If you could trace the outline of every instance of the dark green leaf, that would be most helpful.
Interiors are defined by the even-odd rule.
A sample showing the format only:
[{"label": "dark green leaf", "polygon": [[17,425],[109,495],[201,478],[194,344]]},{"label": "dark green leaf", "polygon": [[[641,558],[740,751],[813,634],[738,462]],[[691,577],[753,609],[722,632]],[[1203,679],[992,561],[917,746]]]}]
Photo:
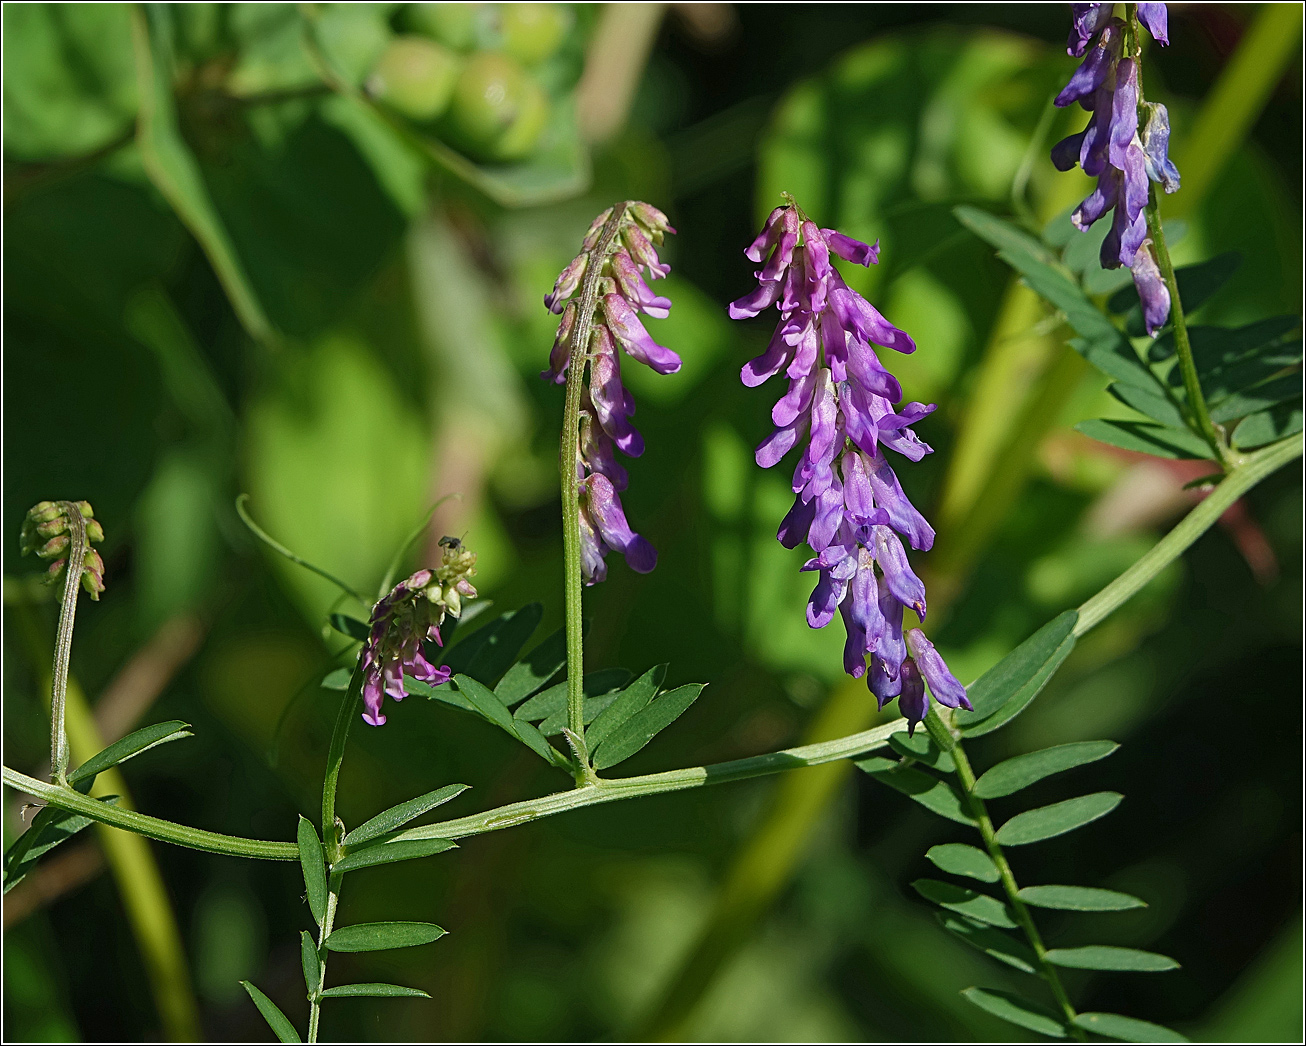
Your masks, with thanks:
[{"label": "dark green leaf", "polygon": [[334,613],[329,616],[328,620],[332,628],[337,632],[345,635],[359,642],[366,642],[369,635],[369,629],[366,623],[351,616],[339,613]]},{"label": "dark green leaf", "polygon": [[322,998],[373,997],[403,997],[430,998],[429,994],[423,990],[383,983],[360,983],[333,987],[322,992]]},{"label": "dark green leaf", "polygon": [[333,872],[345,873],[377,865],[427,857],[455,848],[457,844],[449,840],[433,839],[378,842],[348,854],[333,865]]},{"label": "dark green leaf", "polygon": [[352,668],[343,667],[333,670],[324,677],[320,685],[323,688],[338,691],[343,691],[347,689],[352,675]]},{"label": "dark green leaf", "polygon": [[551,745],[536,728],[527,722],[515,720],[506,706],[483,684],[472,678],[460,674],[453,677],[458,689],[484,718],[497,725],[555,766],[566,766],[567,759]]},{"label": "dark green leaf", "polygon": [[1159,380],[1140,360],[1130,344],[1117,334],[1112,334],[1093,339],[1073,339],[1068,343],[1097,369],[1125,385],[1152,392],[1159,392],[1162,386]]},{"label": "dark green leaf", "polygon": [[961,995],[977,1007],[1010,1023],[1053,1038],[1066,1038],[1067,1031],[1062,1021],[1048,1008],[1010,992],[972,987],[962,991]]},{"label": "dark green leaf", "polygon": [[1001,826],[996,833],[997,841],[1004,846],[1025,845],[1070,832],[1111,812],[1124,797],[1117,792],[1098,792],[1042,807],[1016,815]]},{"label": "dark green leaf", "polygon": [[297,840],[308,903],[315,922],[321,926],[325,917],[327,898],[327,882],[324,856],[319,838],[312,824],[305,818],[301,816],[298,823]]},{"label": "dark green leaf", "polygon": [[301,964],[307,992],[311,996],[319,989],[321,966],[316,945],[308,931],[301,931]]},{"label": "dark green leaf", "polygon": [[[1200,325],[1187,327],[1187,331],[1194,362],[1205,391],[1224,393],[1236,390],[1233,386],[1223,385],[1222,376],[1229,368],[1242,366],[1247,360],[1264,355],[1274,356],[1277,345],[1301,326],[1301,319],[1295,316],[1275,316],[1234,328]],[[1174,333],[1168,329],[1148,348],[1148,359],[1155,364],[1175,357]],[[1300,344],[1298,339],[1292,345],[1283,347],[1286,353],[1280,366],[1288,366],[1300,360]],[[1182,375],[1176,370],[1167,375],[1169,382],[1176,387],[1182,387]]]},{"label": "dark green leaf", "polygon": [[989,955],[993,958],[1026,973],[1035,973],[1037,960],[1031,949],[1000,930],[966,918],[938,911],[936,916],[944,929],[958,936],[965,942]]},{"label": "dark green leaf", "polygon": [[983,923],[1004,928],[1018,928],[1009,908],[1002,901],[983,893],[951,883],[932,879],[918,879],[911,884],[924,898],[945,908]]},{"label": "dark green leaf", "polygon": [[188,724],[181,721],[168,721],[137,730],[109,746],[89,759],[70,774],[68,780],[71,785],[94,777],[99,773],[130,759],[155,746],[192,735]]},{"label": "dark green leaf", "polygon": [[1295,402],[1278,406],[1243,419],[1234,431],[1232,437],[1234,445],[1241,450],[1253,449],[1301,432],[1303,428],[1303,403]]},{"label": "dark green leaf", "polygon": [[[567,709],[567,684],[565,680],[532,697],[517,708],[513,715],[518,719],[539,722]],[[591,698],[608,694],[627,685],[633,676],[625,669],[613,668],[591,673],[584,677],[582,686],[584,695]]]},{"label": "dark green leaf", "polygon": [[889,739],[889,745],[902,756],[914,759],[945,773],[952,773],[955,769],[955,762],[950,754],[942,751],[924,730],[921,734],[910,736],[902,732],[891,735]]},{"label": "dark green leaf", "polygon": [[1213,406],[1210,413],[1213,421],[1224,423],[1266,410],[1278,404],[1293,400],[1300,400],[1302,393],[1302,375],[1298,372],[1282,376],[1230,395]]},{"label": "dark green leaf", "polygon": [[1145,422],[1101,419],[1093,419],[1078,423],[1075,427],[1077,431],[1106,444],[1165,458],[1180,459],[1210,459],[1212,451],[1201,438],[1187,430]]},{"label": "dark green leaf", "polygon": [[1169,957],[1156,953],[1128,948],[1096,945],[1083,947],[1050,949],[1046,954],[1047,960],[1055,965],[1069,968],[1140,972],[1163,972],[1180,968],[1180,964]]},{"label": "dark green leaf", "polygon": [[1083,911],[1112,911],[1146,907],[1146,903],[1138,898],[1120,892],[1098,888],[1056,885],[1036,885],[1020,889],[1017,894],[1026,904],[1053,909]]},{"label": "dark green leaf", "polygon": [[925,856],[940,869],[951,874],[963,876],[990,883],[998,881],[999,873],[991,858],[976,847],[959,843],[938,844],[930,848]]},{"label": "dark green leaf", "polygon": [[437,925],[425,922],[393,921],[358,924],[337,929],[328,936],[326,943],[328,949],[337,952],[364,952],[403,948],[431,943],[444,935],[445,931]]},{"label": "dark green leaf", "polygon": [[977,781],[973,790],[975,795],[987,799],[1009,795],[1051,775],[1104,758],[1120,747],[1113,741],[1092,741],[1061,745],[1008,759],[987,771]]},{"label": "dark green leaf", "polygon": [[903,793],[936,814],[959,823],[973,826],[975,822],[966,809],[961,795],[953,785],[913,766],[894,764],[892,769],[879,769],[879,764],[874,759],[858,761],[855,765],[869,773],[877,780]]},{"label": "dark green leaf", "polygon": [[[1241,255],[1234,250],[1197,264],[1177,269],[1175,273],[1181,301],[1186,314],[1192,313],[1219,290],[1234,275],[1241,263]],[[1126,313],[1126,330],[1131,336],[1140,337],[1146,334],[1136,289],[1130,287],[1120,291],[1109,300],[1107,306],[1114,314]]]},{"label": "dark green leaf", "polygon": [[521,649],[539,624],[543,613],[541,604],[533,603],[506,614],[469,637],[450,651],[444,662],[453,672],[464,674],[488,686],[497,681],[510,668]]},{"label": "dark green leaf", "polygon": [[[588,726],[618,698],[619,692],[614,691],[599,696],[585,699],[582,706],[582,723]],[[541,733],[547,737],[559,735],[568,725],[568,710],[563,708],[540,723],[538,727]]]},{"label": "dark green leaf", "polygon": [[302,1039],[292,1024],[272,1001],[249,981],[242,980],[240,982],[280,1042],[285,1043],[301,1043]]},{"label": "dark green leaf", "polygon": [[1186,424],[1184,419],[1177,406],[1161,392],[1159,384],[1153,385],[1152,390],[1122,383],[1114,383],[1106,390],[1123,404],[1168,427],[1183,428]]},{"label": "dark green leaf", "polygon": [[[10,846],[4,855],[4,892],[7,893],[27,875],[40,857],[95,822],[90,818],[51,806],[46,806],[37,812],[28,828]],[[118,796],[100,797],[100,801],[116,804]]]},{"label": "dark green leaf", "polygon": [[649,743],[655,736],[678,718],[697,698],[706,684],[693,683],[684,685],[659,696],[612,731],[594,753],[593,765],[596,770],[607,769],[631,757]]},{"label": "dark green leaf", "polygon": [[512,665],[495,688],[496,694],[504,704],[510,707],[533,694],[548,682],[566,663],[566,628],[558,630],[535,647],[528,656]]},{"label": "dark green leaf", "polygon": [[1000,728],[1020,714],[1037,696],[1073,649],[1075,642],[1073,630],[1077,620],[1077,611],[1067,611],[1046,625],[986,673],[967,690],[974,711],[959,710],[953,720],[966,737],[981,736]]},{"label": "dark green leaf", "polygon": [[586,732],[587,747],[592,752],[616,729],[641,710],[653,699],[665,676],[667,665],[663,663],[648,670],[622,691],[618,699],[596,718]]},{"label": "dark green leaf", "polygon": [[344,843],[347,847],[356,847],[394,831],[406,823],[455,798],[471,786],[460,784],[451,784],[392,807],[375,816],[345,836]]},{"label": "dark green leaf", "polygon": [[1150,1022],[1115,1014],[1095,1012],[1079,1013],[1073,1022],[1088,1032],[1128,1042],[1147,1043],[1181,1043],[1191,1041],[1184,1036],[1167,1028]]},{"label": "dark green leaf", "polygon": [[435,700],[465,712],[475,713],[476,709],[454,686],[451,682],[446,682],[434,687],[405,674],[404,679],[405,688],[408,694],[415,694]]}]

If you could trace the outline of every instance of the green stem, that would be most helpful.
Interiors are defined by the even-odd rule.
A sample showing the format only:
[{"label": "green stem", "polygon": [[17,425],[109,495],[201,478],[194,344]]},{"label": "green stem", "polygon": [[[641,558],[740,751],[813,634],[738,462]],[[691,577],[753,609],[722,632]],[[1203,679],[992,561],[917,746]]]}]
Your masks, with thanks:
[{"label": "green stem", "polygon": [[1159,203],[1155,185],[1149,190],[1149,201],[1145,210],[1149,233],[1156,251],[1159,269],[1169,292],[1175,349],[1185,389],[1188,411],[1200,435],[1212,448],[1215,460],[1228,472],[1235,463],[1225,440],[1212,421],[1198,378],[1174,269],[1159,216]]},{"label": "green stem", "polygon": [[70,541],[65,569],[64,586],[54,655],[51,690],[51,756],[52,780],[60,785],[66,785],[69,756],[69,747],[65,724],[66,712],[66,696],[76,607],[88,545],[85,519],[77,505],[66,500],[58,503],[69,521]]},{"label": "green stem", "polygon": [[319,932],[317,951],[319,962],[318,989],[309,998],[310,1005],[308,1035],[308,1042],[317,1043],[322,999],[322,993],[325,989],[326,968],[328,951],[325,943],[332,930],[339,901],[339,896],[343,877],[340,873],[332,872],[329,882],[329,888],[326,911]]},{"label": "green stem", "polygon": [[372,602],[341,579],[299,556],[273,538],[253,521],[246,507],[250,495],[243,493],[236,498],[236,510],[242,521],[251,532],[273,550],[288,560],[317,574],[333,584],[365,606],[371,608]]},{"label": "green stem", "polygon": [[564,586],[567,664],[567,701],[570,742],[577,750],[577,785],[595,781],[584,745],[583,700],[583,670],[582,579],[581,556],[579,450],[581,400],[604,260],[617,236],[630,201],[624,201],[614,206],[593,249],[581,285],[577,315],[571,339],[559,463],[561,477],[564,548]]},{"label": "green stem", "polygon": [[[1066,1019],[1067,1029],[1080,1041],[1086,1041],[1086,1034],[1075,1022],[1077,1014],[1067,994],[1056,969],[1046,958],[1047,950],[1027,906],[1018,895],[1018,886],[1011,868],[997,839],[992,820],[982,799],[974,794],[975,777],[959,738],[953,735],[950,753],[956,765],[956,773],[990,857],[998,871],[1003,888],[1014,916],[1024,933],[1038,961],[1040,974],[1047,984]],[[927,725],[933,737],[939,729],[951,732],[932,708],[927,717]]]},{"label": "green stem", "polygon": [[323,786],[321,831],[327,859],[331,863],[339,859],[341,834],[336,831],[336,793],[349,731],[361,705],[362,673],[363,658],[360,653],[334,725],[328,756],[328,763]]}]

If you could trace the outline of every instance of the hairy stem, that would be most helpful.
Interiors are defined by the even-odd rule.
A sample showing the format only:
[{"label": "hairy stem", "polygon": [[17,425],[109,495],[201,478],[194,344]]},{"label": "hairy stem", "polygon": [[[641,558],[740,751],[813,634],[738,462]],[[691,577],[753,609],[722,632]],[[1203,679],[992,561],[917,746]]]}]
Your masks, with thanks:
[{"label": "hairy stem", "polygon": [[363,657],[360,655],[356,664],[334,725],[328,756],[327,769],[324,778],[322,800],[322,837],[328,862],[333,862],[339,858],[339,841],[336,826],[336,797],[338,781],[349,732],[361,702]]},{"label": "hairy stem", "polygon": [[85,520],[76,504],[60,500],[59,504],[69,521],[70,536],[53,666],[51,689],[51,758],[52,780],[61,785],[66,785],[69,756],[69,745],[65,727],[67,682],[70,668],[71,649],[77,600],[88,546]]},{"label": "hairy stem", "polygon": [[318,988],[309,998],[310,1009],[309,1013],[308,1042],[317,1043],[322,999],[322,993],[325,989],[326,968],[328,951],[326,947],[326,940],[332,931],[334,920],[338,906],[343,876],[339,873],[332,872],[330,877],[326,911],[319,932],[317,951],[319,963]]},{"label": "hairy stem", "polygon": [[561,479],[564,546],[564,589],[567,659],[567,691],[568,727],[579,743],[577,785],[594,780],[584,743],[583,702],[583,651],[581,537],[579,513],[579,439],[581,399],[589,353],[589,345],[604,260],[619,231],[630,201],[624,201],[614,206],[593,250],[582,281],[575,326],[572,332],[559,460]]},{"label": "hairy stem", "polygon": [[[1086,1041],[1086,1034],[1075,1022],[1077,1014],[1066,992],[1056,968],[1046,960],[1047,950],[1027,906],[1018,895],[1018,886],[1011,868],[997,839],[992,820],[982,799],[974,794],[975,777],[959,738],[953,735],[950,753],[956,765],[956,774],[987,850],[999,874],[1001,883],[1011,909],[1038,961],[1040,975],[1048,985],[1065,1018],[1068,1031],[1081,1041]],[[936,728],[948,729],[933,707],[926,718],[932,736],[936,736]]]}]

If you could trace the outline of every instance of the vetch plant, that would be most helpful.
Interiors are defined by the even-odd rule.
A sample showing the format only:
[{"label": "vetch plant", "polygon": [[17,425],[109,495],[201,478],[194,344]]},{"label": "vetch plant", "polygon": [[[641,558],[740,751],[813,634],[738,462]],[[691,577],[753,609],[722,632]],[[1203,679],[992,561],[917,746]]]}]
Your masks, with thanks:
[{"label": "vetch plant", "polygon": [[[949,933],[1042,984],[1022,994],[976,985],[963,993],[976,1007],[1051,1038],[1179,1041],[1178,1034],[1133,1015],[1081,1012],[1061,975],[1065,968],[1160,973],[1179,965],[1166,955],[1111,945],[1050,946],[1035,918],[1040,908],[1090,914],[1139,907],[1145,900],[1093,884],[1022,884],[1009,851],[1064,835],[1111,813],[1123,796],[1106,788],[1027,810],[1008,805],[1025,787],[1106,759],[1118,746],[1108,739],[1059,745],[982,767],[972,764],[969,743],[1005,727],[1030,706],[1082,637],[1138,592],[1259,481],[1302,455],[1299,318],[1271,318],[1233,330],[1187,325],[1185,316],[1232,274],[1233,263],[1219,258],[1175,272],[1170,260],[1155,187],[1176,191],[1165,108],[1142,100],[1141,24],[1159,44],[1166,41],[1165,5],[1138,5],[1074,5],[1070,52],[1085,59],[1057,104],[1077,102],[1093,115],[1087,128],[1052,150],[1058,167],[1077,163],[1099,179],[1097,190],[1064,223],[1033,231],[971,206],[954,211],[961,224],[995,247],[1049,305],[1049,322],[1067,330],[1071,346],[1112,380],[1111,394],[1148,420],[1087,422],[1080,430],[1119,447],[1212,462],[1204,499],[1146,554],[1087,601],[1056,616],[968,686],[962,686],[923,629],[928,599],[917,567],[934,542],[934,529],[904,492],[895,469],[932,452],[914,431],[935,408],[911,399],[878,351],[915,352],[917,343],[848,285],[839,267],[878,264],[880,248],[819,225],[787,194],[744,254],[756,266],[757,288],[728,307],[732,319],[751,319],[776,306],[780,320],[764,353],[743,364],[742,381],[751,388],[782,374],[788,386],[770,412],[774,430],[755,451],[758,466],[771,469],[794,451],[793,502],[776,535],[785,548],[811,551],[793,567],[816,575],[806,617],[813,629],[844,622],[843,668],[884,708],[896,698],[900,717],[848,736],[721,763],[626,777],[610,774],[679,718],[705,691],[700,682],[664,689],[668,666],[586,666],[583,603],[586,587],[604,582],[616,551],[637,574],[654,570],[658,554],[627,517],[620,497],[632,480],[624,463],[646,450],[621,373],[623,356],[666,376],[682,363],[643,323],[667,317],[672,303],[649,286],[670,271],[657,252],[672,229],[665,214],[647,203],[624,200],[598,215],[544,302],[560,322],[543,378],[563,387],[559,461],[564,556],[564,628],[527,648],[543,616],[539,602],[513,609],[467,634],[477,614],[475,537],[440,541],[438,560],[396,581],[401,563],[430,523],[423,519],[368,597],[261,531],[240,499],[237,512],[270,549],[325,578],[366,609],[364,618],[333,612],[328,623],[348,641],[343,664],[321,682],[340,702],[327,755],[320,808],[274,841],[225,835],[155,817],[88,794],[97,775],[154,747],[190,736],[187,724],[172,720],[142,728],[71,768],[63,707],[78,595],[103,593],[102,530],[86,502],[40,502],[22,523],[21,548],[48,560],[63,589],[51,688],[51,780],[41,781],[5,766],[5,783],[45,805],[4,855],[6,892],[44,855],[94,821],[172,844],[229,856],[298,863],[310,921],[299,937],[307,1013],[288,1015],[248,981],[248,993],[280,1041],[319,1041],[324,1003],[335,998],[425,996],[419,989],[384,983],[330,984],[331,954],[424,946],[445,934],[438,925],[402,918],[351,925],[340,918],[345,879],[352,871],[454,851],[461,840],[587,806],[756,777],[850,758],[868,775],[974,834],[972,842],[935,844],[924,856],[948,878],[913,882]],[[340,772],[356,720],[385,732],[387,700],[426,698],[432,715],[464,714],[503,731],[559,773],[559,791],[416,827],[411,823],[464,796],[466,785],[450,783],[347,826],[336,811]],[[1060,249],[1113,210],[1100,266],[1130,268],[1137,287],[1101,301]]]}]

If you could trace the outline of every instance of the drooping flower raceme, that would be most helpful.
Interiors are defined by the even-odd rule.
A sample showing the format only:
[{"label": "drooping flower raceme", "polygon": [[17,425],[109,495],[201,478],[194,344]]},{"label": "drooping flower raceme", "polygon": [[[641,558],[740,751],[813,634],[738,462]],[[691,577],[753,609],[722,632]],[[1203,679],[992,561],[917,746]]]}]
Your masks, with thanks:
[{"label": "drooping flower raceme", "polygon": [[368,638],[362,650],[364,720],[372,726],[385,725],[382,703],[386,694],[398,702],[406,696],[404,674],[433,686],[449,680],[451,669],[431,663],[423,647],[428,640],[442,646],[440,627],[447,613],[459,618],[463,599],[477,596],[469,580],[475,573],[476,556],[454,538],[441,539],[442,561],[437,568],[419,570],[397,585],[376,603],[371,612]]},{"label": "drooping flower raceme", "polygon": [[923,620],[926,614],[926,588],[909,563],[903,539],[918,551],[933,545],[934,530],[906,497],[885,453],[886,449],[915,462],[932,451],[910,428],[935,408],[918,402],[903,403],[900,384],[881,364],[874,345],[912,353],[916,344],[845,283],[831,261],[831,254],[864,267],[878,262],[878,244],[869,246],[834,230],[817,228],[788,197],[788,204],[775,209],[745,255],[759,265],[757,289],[729,306],[731,319],[752,318],[775,304],[781,319],[765,352],[745,365],[740,378],[751,388],[782,372],[790,384],[771,412],[776,429],[756,448],[756,462],[765,469],[775,465],[792,449],[802,447],[793,476],[794,503],[776,535],[787,549],[805,541],[816,555],[801,568],[819,575],[806,610],[809,626],[821,629],[840,612],[846,632],[843,667],[854,678],[865,676],[881,707],[894,696],[913,729],[929,709],[924,683],[936,699],[950,707],[970,707],[964,690],[920,629],[903,630],[903,609],[909,606]]},{"label": "drooping flower raceme", "polygon": [[[665,277],[671,268],[660,261],[655,248],[672,229],[663,213],[644,202],[627,202],[601,213],[590,227],[578,256],[565,268],[543,303],[562,317],[549,362],[541,377],[562,385],[579,348],[580,367],[588,366],[588,384],[582,390],[577,468],[580,485],[581,562],[584,583],[590,586],[607,578],[606,554],[614,549],[622,553],[631,568],[644,574],[655,568],[657,555],[651,544],[630,528],[618,494],[628,487],[628,475],[615,453],[638,458],[644,451],[643,438],[630,422],[635,410],[634,398],[621,382],[620,352],[660,374],[676,373],[682,364],[677,354],[653,341],[637,314],[666,319],[672,302],[654,294],[643,278]],[[590,316],[582,318],[583,290],[587,275],[597,280]],[[588,329],[587,345],[576,345],[581,329]]]},{"label": "drooping flower raceme", "polygon": [[[1072,222],[1083,232],[1113,209],[1112,227],[1102,243],[1100,259],[1104,268],[1130,267],[1139,293],[1148,332],[1153,333],[1166,322],[1170,309],[1169,293],[1160,275],[1144,212],[1149,200],[1149,180],[1159,183],[1168,194],[1180,188],[1180,174],[1168,155],[1169,121],[1165,105],[1143,101],[1136,53],[1128,54],[1126,22],[1112,16],[1112,3],[1072,4],[1072,25],[1067,52],[1084,60],[1054,102],[1060,108],[1076,102],[1092,115],[1085,130],[1061,140],[1052,150],[1052,160],[1059,170],[1069,171],[1077,162],[1086,174],[1099,178],[1096,188],[1072,214]],[[1159,44],[1168,44],[1168,12],[1164,3],[1140,3],[1137,18]]]}]

